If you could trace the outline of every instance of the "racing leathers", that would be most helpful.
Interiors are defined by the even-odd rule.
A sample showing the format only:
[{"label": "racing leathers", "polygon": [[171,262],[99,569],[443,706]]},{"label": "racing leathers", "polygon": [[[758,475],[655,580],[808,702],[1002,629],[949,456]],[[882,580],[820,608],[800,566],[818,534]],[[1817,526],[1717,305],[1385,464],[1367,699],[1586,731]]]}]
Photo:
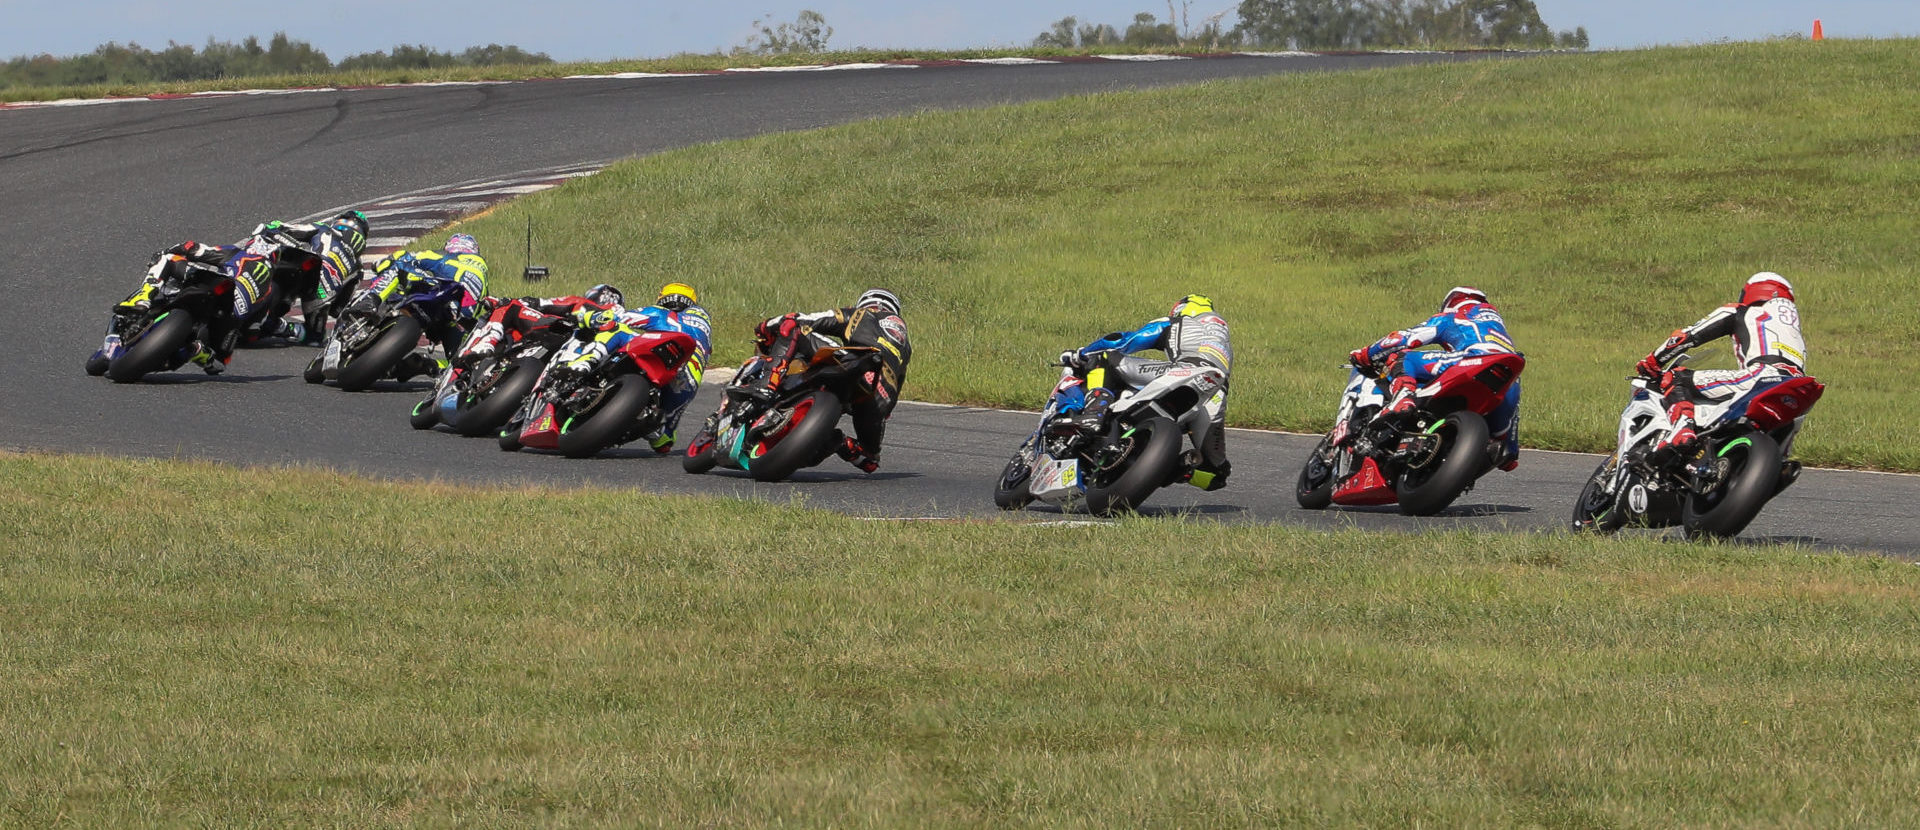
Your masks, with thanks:
[{"label": "racing leathers", "polygon": [[[281,246],[281,250],[274,276],[282,290],[258,328],[259,336],[283,336],[308,344],[319,343],[326,322],[337,298],[350,295],[362,275],[358,251],[364,249],[365,237],[355,228],[344,229],[325,224],[270,221],[255,227],[243,246],[257,239]],[[296,301],[301,305],[304,324],[282,320]]]},{"label": "racing leathers", "polygon": [[[1695,402],[1721,403],[1746,394],[1762,381],[1783,376],[1799,376],[1805,373],[1807,352],[1796,303],[1790,296],[1776,296],[1749,303],[1723,305],[1692,325],[1676,331],[1637,366],[1642,375],[1659,379],[1671,429],[1656,448],[1685,447],[1694,441]],[[1729,335],[1733,338],[1735,358],[1741,368],[1728,370],[1665,369],[1666,365],[1686,350]],[[1790,451],[1791,436],[1782,451]]]},{"label": "racing leathers", "polygon": [[570,295],[543,299],[530,297],[501,301],[471,335],[463,356],[479,357],[497,352],[504,341],[514,343],[526,338],[545,336],[556,324],[571,321],[575,326],[585,321],[592,312],[613,310],[611,306],[596,303],[579,296]]},{"label": "racing leathers", "polygon": [[205,321],[207,338],[194,344],[193,362],[210,374],[217,374],[225,368],[244,328],[260,319],[267,310],[261,302],[267,295],[275,263],[276,249],[262,242],[251,246],[213,246],[187,241],[164,250],[149,269],[139,289],[115,306],[105,342],[89,361],[90,369],[97,364],[104,371],[105,361],[117,355],[121,347],[120,339],[127,326],[148,309],[162,284],[192,263],[218,268],[232,283],[232,314]]},{"label": "racing leathers", "polygon": [[811,313],[795,313],[767,319],[757,327],[759,351],[768,358],[766,366],[780,366],[790,359],[807,357],[811,352],[810,334],[834,338],[847,345],[877,348],[881,367],[862,376],[859,389],[848,405],[856,434],[850,438],[837,429],[832,439],[835,454],[869,474],[877,469],[886,423],[898,401],[912,353],[905,322],[898,314],[875,306],[856,306]]},{"label": "racing leathers", "polygon": [[587,373],[642,332],[683,332],[694,340],[696,348],[670,385],[660,390],[661,426],[644,436],[657,454],[665,454],[673,448],[679,419],[697,393],[711,349],[711,321],[706,309],[696,304],[679,311],[656,306],[633,309],[601,306],[581,298],[566,298],[581,301],[571,314],[587,329],[595,332],[592,338],[567,354],[557,355],[555,359],[565,370]]},{"label": "racing leathers", "polygon": [[[467,330],[472,326],[485,295],[487,264],[480,255],[472,253],[453,254],[432,250],[416,252],[395,251],[373,267],[374,280],[355,296],[351,306],[370,309],[395,298],[431,290],[426,282],[454,283],[463,291],[447,318],[423,332],[450,356],[455,354]],[[396,368],[395,377],[401,379],[421,374],[432,374],[445,367],[426,355],[415,353],[407,356]]]},{"label": "racing leathers", "polygon": [[[1463,360],[1481,354],[1518,354],[1499,311],[1487,302],[1467,302],[1444,311],[1411,328],[1394,332],[1351,354],[1354,365],[1364,368],[1381,367],[1392,381],[1382,416],[1389,416],[1412,408],[1414,392]],[[1486,416],[1492,439],[1500,445],[1500,458],[1494,462],[1499,469],[1510,471],[1517,467],[1519,447],[1518,429],[1521,388],[1517,379],[1509,387],[1502,403]],[[1439,345],[1440,350],[1419,350],[1428,345]]]},{"label": "racing leathers", "polygon": [[[1178,365],[1215,367],[1230,378],[1232,355],[1228,325],[1222,316],[1209,307],[1192,312],[1153,319],[1133,331],[1109,333],[1080,349],[1062,354],[1062,363],[1072,367],[1085,382],[1065,392],[1057,410],[1064,413],[1078,410],[1083,421],[1096,424],[1125,387],[1127,376],[1137,379],[1162,374],[1167,368]],[[1187,483],[1208,491],[1222,489],[1232,469],[1224,447],[1225,415],[1229,384],[1224,381],[1218,394],[1219,407],[1199,449],[1201,457]],[[1148,349],[1164,352],[1167,360],[1154,360],[1133,356]]]}]

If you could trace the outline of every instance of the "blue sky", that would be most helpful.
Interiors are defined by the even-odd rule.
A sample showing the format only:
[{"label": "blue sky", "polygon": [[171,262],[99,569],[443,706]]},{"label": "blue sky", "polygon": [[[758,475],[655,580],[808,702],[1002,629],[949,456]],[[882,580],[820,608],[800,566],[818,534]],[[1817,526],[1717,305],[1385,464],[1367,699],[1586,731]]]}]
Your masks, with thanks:
[{"label": "blue sky", "polygon": [[[64,55],[85,52],[106,41],[135,42],[156,49],[171,40],[197,45],[212,37],[228,41],[283,30],[336,58],[408,42],[452,50],[491,42],[510,43],[566,60],[642,57],[721,50],[747,40],[753,20],[789,21],[804,7],[821,12],[835,31],[829,45],[912,48],[1024,45],[1055,20],[1068,15],[1123,27],[1140,10],[1167,19],[1169,0],[625,0],[331,0],[315,4],[267,4],[234,0],[68,0],[0,0],[0,57],[45,53]],[[1535,0],[1546,22],[1557,30],[1586,27],[1596,48],[1756,39],[1810,30],[1813,19],[1822,18],[1828,37],[1885,37],[1920,34],[1920,1],[1901,0]],[[1192,0],[1185,7],[1193,24],[1222,11],[1231,22],[1238,0]]]}]

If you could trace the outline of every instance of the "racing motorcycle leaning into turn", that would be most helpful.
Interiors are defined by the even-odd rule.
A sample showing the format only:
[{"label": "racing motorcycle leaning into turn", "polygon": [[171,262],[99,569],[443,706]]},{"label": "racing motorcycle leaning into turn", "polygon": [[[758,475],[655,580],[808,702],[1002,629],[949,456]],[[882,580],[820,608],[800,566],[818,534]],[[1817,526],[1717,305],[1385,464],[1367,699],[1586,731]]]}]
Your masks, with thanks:
[{"label": "racing motorcycle leaning into turn", "polygon": [[[1642,375],[1630,378],[1631,396],[1619,422],[1617,449],[1594,470],[1579,496],[1571,516],[1574,530],[1610,533],[1627,526],[1661,527],[1680,526],[1688,538],[1735,536],[1756,517],[1768,501],[1796,481],[1802,465],[1788,456],[1805,415],[1824,393],[1824,385],[1810,375],[1783,375],[1762,380],[1746,394],[1720,403],[1696,402],[1696,443],[1689,453],[1655,449],[1671,425],[1655,380]],[[1682,354],[1672,362],[1681,365],[1690,357]]]},{"label": "racing motorcycle leaning into turn", "polygon": [[663,424],[662,391],[674,382],[682,368],[697,352],[697,344],[691,335],[678,331],[639,331],[584,372],[572,365],[595,346],[593,328],[580,328],[572,340],[557,349],[529,395],[498,434],[500,448],[509,452],[525,448],[556,450],[570,458],[588,458],[607,448],[637,440]]},{"label": "racing motorcycle leaning into turn", "polygon": [[1508,389],[1524,369],[1525,358],[1514,352],[1492,352],[1464,358],[1414,393],[1414,408],[1401,414],[1381,415],[1386,399],[1381,373],[1352,369],[1333,427],[1309,455],[1296,481],[1296,500],[1302,508],[1318,510],[1332,505],[1398,505],[1402,514],[1428,516],[1447,508],[1492,467],[1502,448],[1491,438],[1486,416],[1502,404]]},{"label": "racing motorcycle leaning into turn", "polygon": [[402,361],[412,354],[427,330],[460,321],[463,298],[471,292],[458,282],[443,280],[408,280],[389,298],[382,300],[379,295],[384,281],[399,278],[389,275],[364,288],[342,309],[322,342],[322,354],[308,365],[303,378],[311,384],[331,380],[343,391],[364,391],[381,379],[392,377]]},{"label": "racing motorcycle leaning into turn", "polygon": [[1034,431],[1009,460],[995,486],[994,501],[1001,509],[1022,509],[1036,499],[1068,509],[1082,506],[1093,515],[1111,515],[1135,509],[1159,488],[1187,480],[1201,462],[1201,449],[1225,404],[1226,372],[1211,365],[1147,361],[1110,351],[1095,354],[1096,364],[1087,372],[1114,372],[1126,388],[1100,418],[1089,420],[1078,413],[1088,380],[1065,366]]},{"label": "racing motorcycle leaning into turn", "polygon": [[826,336],[806,332],[805,348],[795,348],[791,359],[779,365],[763,355],[750,356],[724,388],[722,402],[689,443],[682,461],[685,471],[699,475],[717,467],[745,471],[758,481],[771,482],[786,479],[802,468],[817,465],[833,454],[835,431],[851,400],[862,391],[862,376],[882,369],[878,347],[842,344]]}]

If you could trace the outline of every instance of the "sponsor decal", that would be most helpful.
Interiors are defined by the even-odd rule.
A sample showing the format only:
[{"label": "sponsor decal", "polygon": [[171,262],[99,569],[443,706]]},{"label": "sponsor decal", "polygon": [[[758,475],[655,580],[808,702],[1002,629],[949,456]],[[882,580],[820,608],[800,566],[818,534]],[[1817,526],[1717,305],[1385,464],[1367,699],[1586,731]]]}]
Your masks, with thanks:
[{"label": "sponsor decal", "polygon": [[891,338],[902,343],[907,342],[906,328],[903,321],[897,316],[889,316],[882,319],[879,324],[883,331]]}]

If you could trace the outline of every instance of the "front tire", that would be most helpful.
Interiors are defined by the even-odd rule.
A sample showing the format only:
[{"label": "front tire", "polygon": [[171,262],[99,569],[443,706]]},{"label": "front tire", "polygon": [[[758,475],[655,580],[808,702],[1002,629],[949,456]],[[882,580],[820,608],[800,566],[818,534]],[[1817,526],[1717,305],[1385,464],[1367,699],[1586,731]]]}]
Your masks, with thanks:
[{"label": "front tire", "polygon": [[1331,504],[1336,469],[1335,456],[1337,449],[1331,444],[1331,436],[1322,438],[1303,465],[1296,482],[1296,500],[1300,507],[1310,510],[1324,510]]},{"label": "front tire", "polygon": [[817,390],[793,406],[796,411],[805,407],[798,420],[764,455],[749,462],[748,471],[757,481],[770,482],[784,480],[800,469],[819,462],[823,449],[830,451],[827,445],[842,415],[842,404],[838,397],[824,390]]},{"label": "front tire", "polygon": [[1434,433],[1442,438],[1442,456],[1423,469],[1406,471],[1396,486],[1400,511],[1405,515],[1426,516],[1436,514],[1447,507],[1469,488],[1485,469],[1485,447],[1489,439],[1489,431],[1484,419],[1472,411],[1459,411],[1446,416]]},{"label": "front tire", "polygon": [[403,315],[398,317],[384,330],[377,335],[374,342],[343,363],[336,372],[335,381],[339,388],[346,391],[365,391],[377,381],[390,375],[399,361],[416,348],[422,335],[422,329],[419,321],[410,316]]},{"label": "front tire", "polygon": [[571,458],[587,458],[620,442],[649,404],[651,385],[645,377],[638,375],[626,375],[616,379],[615,386],[591,412],[574,415],[564,423],[557,442],[557,449],[565,456]]},{"label": "front tire", "polygon": [[[1086,493],[1088,510],[1095,515],[1106,516],[1133,510],[1150,495],[1166,483],[1178,462],[1182,434],[1172,420],[1164,418],[1153,418],[1133,426],[1131,458],[1125,461],[1125,469],[1110,483],[1103,485],[1089,484]],[[1143,431],[1148,433],[1143,440],[1138,434]]]},{"label": "front tire", "polygon": [[1036,434],[1028,439],[1010,459],[996,484],[993,499],[995,506],[1003,510],[1015,510],[1022,509],[1032,502],[1031,480],[1039,436]]},{"label": "front tire", "polygon": [[523,358],[512,363],[493,384],[484,397],[470,404],[468,399],[462,398],[453,425],[460,434],[475,437],[498,431],[521,405],[524,399],[538,382],[543,366],[541,361],[530,358]]},{"label": "front tire", "polygon": [[409,422],[413,429],[420,430],[432,429],[439,421],[438,395],[431,395],[425,399],[417,403],[411,412]]},{"label": "front tire", "polygon": [[1576,501],[1571,518],[1571,528],[1577,532],[1594,532],[1611,534],[1622,528],[1627,522],[1626,511],[1620,507],[1620,492],[1607,493],[1603,483],[1613,472],[1614,458],[1610,457],[1600,464],[1589,478]]},{"label": "front tire", "polygon": [[135,342],[127,347],[125,352],[110,362],[104,373],[111,381],[124,383],[138,381],[148,373],[161,370],[167,362],[192,340],[196,326],[192,314],[180,308],[166,312],[161,318],[146,328]]},{"label": "front tire", "polygon": [[683,471],[692,474],[703,474],[715,467],[717,462],[715,456],[717,437],[712,426],[715,419],[709,419],[689,442],[685,453],[682,458]]},{"label": "front tire", "polygon": [[1725,486],[1705,495],[1691,495],[1684,499],[1682,521],[1684,534],[1690,539],[1706,538],[1728,538],[1738,535],[1757,515],[1776,491],[1782,465],[1781,454],[1777,442],[1765,433],[1753,432],[1746,435],[1744,445],[1739,438],[1723,446],[1717,459],[1729,465]]}]

